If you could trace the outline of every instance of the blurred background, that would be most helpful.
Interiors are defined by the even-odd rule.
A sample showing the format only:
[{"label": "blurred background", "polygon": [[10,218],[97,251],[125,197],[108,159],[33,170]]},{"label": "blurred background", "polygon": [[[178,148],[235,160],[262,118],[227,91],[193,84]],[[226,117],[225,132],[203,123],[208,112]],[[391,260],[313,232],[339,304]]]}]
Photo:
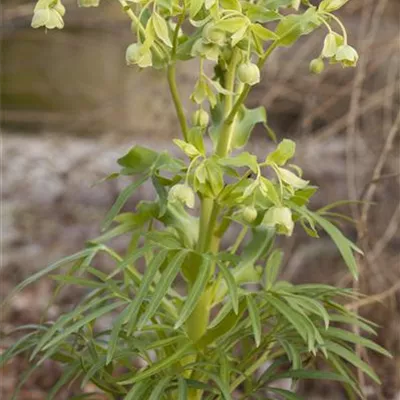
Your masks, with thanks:
[{"label": "blurred background", "polygon": [[[116,169],[115,160],[135,143],[173,151],[170,140],[180,134],[163,72],[135,70],[124,65],[125,48],[133,41],[129,24],[116,2],[104,2],[99,9],[78,9],[75,0],[63,0],[67,9],[65,30],[46,32],[29,28],[34,2],[25,0],[2,0],[1,72],[2,186],[1,228],[1,296],[6,295],[14,285],[50,262],[81,248],[85,240],[97,236],[101,219],[125,183],[114,181],[92,186],[97,181]],[[367,399],[400,400],[400,157],[400,0],[351,0],[340,14],[348,29],[350,41],[360,52],[360,62],[355,70],[330,65],[320,77],[308,74],[308,62],[320,53],[324,34],[322,30],[300,41],[293,50],[279,49],[263,74],[263,83],[252,92],[248,102],[249,106],[265,105],[269,122],[279,139],[286,137],[296,140],[298,148],[295,162],[304,169],[304,176],[320,187],[314,203],[315,208],[342,199],[361,200],[367,202],[339,208],[358,223],[343,222],[341,229],[365,251],[365,257],[358,259],[362,277],[357,284],[353,283],[334,246],[328,238],[311,239],[298,232],[284,243],[286,258],[282,278],[295,282],[326,282],[343,287],[351,285],[369,297],[347,305],[380,325],[378,342],[390,350],[395,357],[391,360],[362,352],[362,357],[375,368],[382,380],[382,387],[377,387],[364,377],[360,377]],[[44,279],[15,297],[10,306],[1,312],[1,333],[6,333],[18,325],[37,322],[51,298],[52,283]],[[29,379],[18,399],[42,400],[61,372],[56,365],[48,363]],[[7,400],[28,364],[21,358],[7,365],[1,372],[0,397]],[[347,398],[336,385],[308,383],[300,389],[307,400]],[[188,61],[179,67],[179,89],[188,110],[192,107],[188,99],[194,79],[194,65]],[[48,311],[52,319],[72,306],[83,293],[77,288],[64,293]],[[274,146],[263,130],[258,127],[249,146],[261,157]],[[5,337],[0,344],[4,350],[11,339]],[[67,399],[69,395],[67,390],[59,395],[60,400]],[[128,206],[132,207],[139,198],[134,198]],[[146,189],[138,197],[147,197]]]}]

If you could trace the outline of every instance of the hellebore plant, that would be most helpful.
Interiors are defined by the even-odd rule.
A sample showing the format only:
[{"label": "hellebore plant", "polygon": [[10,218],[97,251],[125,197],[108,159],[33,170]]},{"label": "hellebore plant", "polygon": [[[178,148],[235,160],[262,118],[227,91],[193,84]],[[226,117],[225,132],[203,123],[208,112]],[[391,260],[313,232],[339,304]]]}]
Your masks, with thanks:
[{"label": "hellebore plant", "polygon": [[[320,56],[311,62],[310,69],[317,74],[323,71],[325,59],[345,66],[355,66],[358,55],[348,43],[345,28],[333,12],[345,4],[347,0],[324,0],[316,7],[306,0],[119,0],[123,10],[131,20],[134,41],[126,50],[127,65],[165,70],[183,136],[173,141],[182,153],[182,158],[136,145],[117,161],[121,170],[109,177],[128,176],[133,180],[122,192],[105,218],[102,235],[88,243],[85,249],[40,271],[16,287],[14,293],[49,273],[58,284],[57,293],[66,285],[77,285],[87,289],[87,294],[73,310],[48,323],[18,328],[29,332],[1,355],[1,364],[21,353],[28,353],[33,366],[21,380],[20,385],[48,358],[64,365],[63,375],[48,395],[52,400],[64,385],[79,381],[83,388],[90,381],[110,399],[301,399],[296,393],[297,382],[306,378],[341,381],[351,398],[362,394],[354,373],[355,367],[375,381],[380,381],[373,370],[354,353],[353,346],[360,345],[386,355],[386,351],[367,338],[351,333],[354,325],[369,335],[375,334],[372,324],[342,306],[343,298],[356,295],[352,291],[321,284],[294,285],[278,279],[283,252],[274,243],[278,235],[291,236],[296,224],[314,238],[321,229],[331,236],[353,276],[358,277],[353,252],[360,250],[339,231],[326,208],[315,212],[308,208],[309,199],[317,189],[302,177],[301,168],[289,163],[295,152],[295,142],[284,139],[261,160],[242,149],[247,143],[255,124],[263,124],[273,139],[263,107],[249,109],[243,104],[252,87],[260,82],[261,70],[275,50],[288,46],[320,27],[328,30]],[[198,63],[199,73],[191,97],[198,109],[187,117],[180,98],[176,80],[176,64],[188,60]],[[60,0],[39,0],[34,11],[32,27],[62,28],[65,10]],[[149,180],[154,188],[155,201],[141,201],[133,211],[120,212],[132,193]],[[122,234],[130,238],[125,253],[119,253],[105,243]],[[96,268],[96,257],[100,254],[107,255],[114,271],[108,275]],[[229,230],[237,232],[235,241],[228,248],[223,240]],[[291,389],[281,389],[274,384],[282,378],[291,378]],[[104,329],[96,322],[108,315],[114,318],[113,323]],[[78,0],[80,7],[99,6],[99,0]],[[206,73],[205,63],[214,65],[213,74]],[[72,398],[91,398],[87,393]],[[67,266],[67,270],[59,274],[55,271]]]}]

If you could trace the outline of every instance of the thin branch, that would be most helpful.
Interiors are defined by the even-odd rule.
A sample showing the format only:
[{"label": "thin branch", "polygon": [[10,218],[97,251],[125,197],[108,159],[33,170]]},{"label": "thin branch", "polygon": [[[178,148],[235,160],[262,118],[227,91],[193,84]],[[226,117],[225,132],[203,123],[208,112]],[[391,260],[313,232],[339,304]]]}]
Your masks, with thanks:
[{"label": "thin branch", "polygon": [[398,291],[400,290],[400,280],[398,280],[395,284],[385,291],[356,302],[351,303],[347,305],[346,306],[347,309],[352,310],[356,310],[359,308],[371,305],[380,302],[393,295]]}]

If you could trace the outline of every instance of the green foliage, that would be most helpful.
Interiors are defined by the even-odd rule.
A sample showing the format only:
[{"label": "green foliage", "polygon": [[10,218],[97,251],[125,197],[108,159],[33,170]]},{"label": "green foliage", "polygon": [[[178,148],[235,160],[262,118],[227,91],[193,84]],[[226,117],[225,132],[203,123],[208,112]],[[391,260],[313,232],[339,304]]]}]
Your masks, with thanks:
[{"label": "green foliage", "polygon": [[[127,65],[166,69],[172,96],[182,131],[182,138],[173,140],[186,161],[136,145],[117,161],[121,170],[108,177],[128,176],[132,181],[119,196],[104,219],[102,235],[90,241],[85,249],[42,270],[17,286],[13,294],[48,274],[58,283],[57,292],[66,285],[82,286],[88,293],[74,309],[51,323],[18,328],[27,332],[0,356],[0,365],[20,354],[28,354],[33,365],[21,380],[20,387],[46,359],[53,359],[64,365],[64,373],[47,398],[55,398],[61,387],[75,381],[94,384],[112,399],[231,399],[233,391],[240,389],[243,399],[277,397],[291,400],[301,398],[295,393],[296,381],[306,379],[337,380],[357,394],[361,394],[352,366],[378,381],[374,371],[353,353],[353,346],[358,345],[387,356],[387,352],[369,339],[350,332],[349,327],[354,324],[371,336],[375,333],[372,324],[347,310],[341,303],[347,297],[356,295],[349,290],[319,284],[295,285],[278,279],[283,253],[274,243],[278,235],[290,236],[297,225],[316,238],[320,227],[332,238],[353,276],[357,278],[357,267],[353,252],[358,250],[327,217],[335,216],[325,208],[316,213],[307,207],[316,188],[303,178],[301,169],[289,163],[295,153],[295,142],[285,139],[260,161],[255,155],[238,149],[245,147],[256,124],[262,124],[273,139],[264,107],[249,109],[243,105],[251,87],[260,81],[262,68],[276,48],[289,46],[323,25],[328,30],[321,53],[309,66],[313,72],[322,73],[325,59],[347,66],[355,66],[358,55],[348,44],[344,26],[332,12],[340,8],[347,0],[323,0],[317,9],[306,0],[262,0],[255,2],[244,0],[119,0],[132,25],[135,40],[126,50]],[[175,64],[193,58],[199,60],[199,74],[190,99],[199,107],[191,117],[191,126],[183,109],[175,79]],[[59,0],[39,0],[34,11],[32,27],[62,28],[65,10]],[[128,199],[147,181],[154,187],[154,201],[141,201],[132,212],[121,212]],[[235,242],[227,250],[219,245],[231,225],[240,231]],[[130,238],[126,251],[121,255],[106,243],[119,236]],[[113,272],[107,274],[96,268],[96,258],[107,255]],[[277,389],[272,384],[283,377],[293,380],[292,390]],[[78,0],[79,7],[99,6],[99,0]],[[105,328],[97,321],[110,316],[114,319],[111,326]],[[202,66],[211,61],[216,66],[211,77]],[[211,151],[205,144],[208,135],[213,145]],[[341,34],[333,30],[331,22],[339,26]],[[261,374],[257,371],[267,363],[269,367]],[[90,392],[73,398],[91,398]]]}]

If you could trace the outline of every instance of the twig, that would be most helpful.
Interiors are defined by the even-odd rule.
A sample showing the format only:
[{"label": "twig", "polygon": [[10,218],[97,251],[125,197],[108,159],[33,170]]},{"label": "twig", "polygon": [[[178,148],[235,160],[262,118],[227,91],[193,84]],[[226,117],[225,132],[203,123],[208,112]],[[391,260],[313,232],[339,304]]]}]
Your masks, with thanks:
[{"label": "twig", "polygon": [[364,299],[346,305],[346,308],[350,310],[356,310],[360,308],[380,302],[393,295],[398,291],[400,290],[400,280],[398,280],[395,284],[388,289],[382,292]]},{"label": "twig", "polygon": [[388,155],[392,148],[395,137],[399,130],[400,126],[400,110],[397,115],[396,119],[391,128],[387,136],[384,146],[377,162],[374,169],[371,181],[363,199],[364,202],[361,213],[361,219],[360,223],[365,226],[367,219],[369,210],[371,205],[371,201],[375,193],[377,185],[379,181],[383,167],[386,161]]},{"label": "twig", "polygon": [[399,227],[400,219],[400,203],[399,203],[384,233],[374,246],[370,256],[373,262],[378,259],[393,237],[396,233]]},{"label": "twig", "polygon": [[[385,97],[389,92],[389,95],[396,92],[397,87],[400,83],[400,79],[397,79],[389,89],[383,88],[378,91],[367,99],[358,110],[357,115],[358,118],[363,115],[381,107]],[[318,129],[315,133],[315,141],[322,141],[327,139],[341,131],[346,128],[347,122],[347,116],[343,116],[325,128]]]}]

